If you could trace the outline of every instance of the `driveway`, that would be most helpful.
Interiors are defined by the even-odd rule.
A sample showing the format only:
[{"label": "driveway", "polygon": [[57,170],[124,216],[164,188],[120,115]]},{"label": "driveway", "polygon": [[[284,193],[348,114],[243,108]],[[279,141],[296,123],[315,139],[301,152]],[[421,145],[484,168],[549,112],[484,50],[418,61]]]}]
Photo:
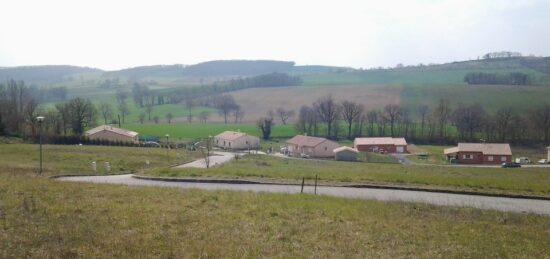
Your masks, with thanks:
[{"label": "driveway", "polygon": [[[224,152],[220,151],[214,151],[210,157],[209,155],[210,163],[210,167],[221,165],[235,158],[236,155],[244,155],[241,153]],[[185,164],[173,167],[176,168],[206,168],[206,163],[204,158],[202,158],[195,161]]]},{"label": "driveway", "polygon": [[[317,188],[317,193],[322,195],[360,199],[369,199],[383,201],[394,201],[413,202],[445,206],[470,207],[481,209],[489,209],[508,212],[526,212],[546,215],[550,215],[550,201],[544,200],[493,197],[474,195],[457,194],[404,190],[372,189],[366,188],[340,187],[334,187],[322,186]],[[175,187],[186,189],[220,190],[243,191],[296,194],[300,192],[300,186],[294,185],[260,184],[230,184],[224,183],[170,182],[140,179],[136,179],[129,175],[61,177],[57,179],[63,181],[100,183],[105,184],[118,184],[129,185]],[[314,193],[314,187],[310,186],[306,186],[304,190],[307,193]]]}]

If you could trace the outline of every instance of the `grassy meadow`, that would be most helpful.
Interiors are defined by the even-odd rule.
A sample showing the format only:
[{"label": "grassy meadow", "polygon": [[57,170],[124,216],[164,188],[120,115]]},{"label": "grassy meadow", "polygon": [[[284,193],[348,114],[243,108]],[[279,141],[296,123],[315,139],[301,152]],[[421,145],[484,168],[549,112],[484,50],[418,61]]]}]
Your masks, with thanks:
[{"label": "grassy meadow", "polygon": [[207,177],[237,179],[246,179],[281,182],[300,183],[303,178],[310,181],[317,175],[321,182],[335,184],[391,184],[473,191],[492,193],[530,194],[546,196],[550,197],[550,168],[522,168],[514,169],[492,168],[479,168],[448,166],[425,166],[419,165],[405,166],[398,164],[382,163],[346,162],[323,160],[311,160],[282,158],[260,155],[250,155],[238,160],[230,162],[222,166],[206,170],[193,168],[178,169],[158,168],[143,173],[156,176],[183,177]]},{"label": "grassy meadow", "polygon": [[[0,258],[120,258],[273,257],[320,257],[324,258],[407,257],[435,258],[464,257],[486,258],[491,257],[544,257],[550,253],[550,217],[464,208],[434,206],[422,204],[336,198],[306,194],[275,194],[244,192],[187,190],[172,188],[94,184],[56,181],[45,176],[68,173],[85,173],[90,160],[102,157],[114,162],[119,158],[125,170],[140,170],[143,158],[153,158],[152,168],[166,166],[169,162],[162,162],[165,150],[136,148],[72,146],[45,146],[45,175],[37,177],[36,145],[16,144],[0,144],[0,154],[4,159],[0,160]],[[323,179],[353,175],[349,166],[356,163],[318,162],[314,161],[261,159],[253,157],[239,160],[227,168],[255,169],[264,174],[290,176],[283,171],[291,167],[305,175],[313,175],[311,169],[314,164]],[[378,170],[378,177],[387,174],[395,176],[396,165],[372,164],[373,169],[362,173],[372,178]],[[527,182],[538,173],[525,171]],[[401,174],[405,176],[413,173],[405,169]],[[219,172],[223,167],[207,172]],[[501,171],[508,180],[512,177]],[[273,166],[279,166],[281,170],[275,171]],[[446,181],[453,177],[443,176]],[[334,170],[334,165],[343,170]],[[498,173],[486,172],[493,176]]]}]

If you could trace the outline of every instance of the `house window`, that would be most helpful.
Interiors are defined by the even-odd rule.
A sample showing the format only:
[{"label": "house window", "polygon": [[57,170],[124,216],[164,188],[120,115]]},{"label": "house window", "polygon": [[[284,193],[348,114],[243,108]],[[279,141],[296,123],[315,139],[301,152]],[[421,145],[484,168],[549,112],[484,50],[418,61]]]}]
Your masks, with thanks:
[{"label": "house window", "polygon": [[231,147],[231,142],[229,142],[229,147]]},{"label": "house window", "polygon": [[507,157],[505,156],[501,156],[501,162],[506,162],[507,161]]},{"label": "house window", "polygon": [[216,144],[219,144],[219,140],[216,140]]},{"label": "house window", "polygon": [[226,144],[225,140],[223,143],[224,147]]},{"label": "house window", "polygon": [[473,159],[473,155],[471,154],[464,154],[463,157],[463,159],[468,159],[469,160]]},{"label": "house window", "polygon": [[494,161],[494,157],[492,156],[488,156],[488,161]]},{"label": "house window", "polygon": [[325,147],[325,151],[327,151],[327,147]]}]

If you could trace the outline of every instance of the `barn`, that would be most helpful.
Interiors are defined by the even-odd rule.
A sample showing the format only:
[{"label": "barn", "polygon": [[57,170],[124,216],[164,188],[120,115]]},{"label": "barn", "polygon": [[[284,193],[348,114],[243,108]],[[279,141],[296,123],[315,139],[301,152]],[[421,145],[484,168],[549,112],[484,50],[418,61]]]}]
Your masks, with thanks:
[{"label": "barn", "polygon": [[393,153],[408,153],[406,140],[403,138],[381,137],[373,137],[371,138],[356,138],[354,141],[354,148],[359,151],[368,152]]},{"label": "barn", "polygon": [[233,131],[226,131],[214,137],[213,142],[214,146],[225,149],[236,150],[258,149],[260,146],[260,139],[257,137],[249,135],[245,133]]},{"label": "barn", "polygon": [[463,164],[499,164],[512,161],[512,154],[511,149],[509,144],[495,143],[459,143],[457,147],[448,148],[443,151],[449,161],[455,159],[458,163]]},{"label": "barn", "polygon": [[98,140],[117,141],[135,143],[139,143],[138,137],[138,133],[133,131],[128,130],[114,127],[109,125],[102,125],[95,128],[89,130],[85,132],[85,136],[90,140]]},{"label": "barn", "polygon": [[333,150],[333,151],[335,155],[335,160],[340,161],[356,161],[357,159],[357,155],[359,151],[353,148],[345,146],[343,146]]}]

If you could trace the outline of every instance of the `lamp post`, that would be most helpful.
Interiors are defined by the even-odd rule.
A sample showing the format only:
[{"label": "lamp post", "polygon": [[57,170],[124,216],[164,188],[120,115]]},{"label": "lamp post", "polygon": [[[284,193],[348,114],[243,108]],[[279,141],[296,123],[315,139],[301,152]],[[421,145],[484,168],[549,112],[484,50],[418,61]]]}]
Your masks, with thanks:
[{"label": "lamp post", "polygon": [[167,134],[165,135],[166,139],[166,143],[167,147],[166,152],[167,158],[169,158],[169,134]]},{"label": "lamp post", "polygon": [[42,173],[42,166],[43,162],[42,149],[42,124],[45,118],[46,117],[40,116],[36,117],[36,119],[39,125],[39,161],[40,159],[39,175],[43,174]]}]

